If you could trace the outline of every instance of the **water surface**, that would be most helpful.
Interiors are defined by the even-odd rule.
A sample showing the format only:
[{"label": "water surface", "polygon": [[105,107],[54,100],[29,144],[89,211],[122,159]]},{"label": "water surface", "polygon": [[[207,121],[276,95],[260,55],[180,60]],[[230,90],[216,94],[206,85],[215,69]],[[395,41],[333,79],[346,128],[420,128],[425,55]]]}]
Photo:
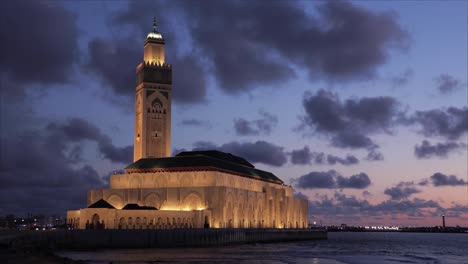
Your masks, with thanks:
[{"label": "water surface", "polygon": [[204,263],[300,263],[326,264],[359,263],[363,264],[388,263],[431,263],[468,264],[468,234],[403,233],[342,232],[328,233],[329,240],[281,243],[250,244],[213,248],[136,249],[103,250],[92,252],[59,252],[59,255],[71,258],[75,260],[82,260],[88,263]]}]

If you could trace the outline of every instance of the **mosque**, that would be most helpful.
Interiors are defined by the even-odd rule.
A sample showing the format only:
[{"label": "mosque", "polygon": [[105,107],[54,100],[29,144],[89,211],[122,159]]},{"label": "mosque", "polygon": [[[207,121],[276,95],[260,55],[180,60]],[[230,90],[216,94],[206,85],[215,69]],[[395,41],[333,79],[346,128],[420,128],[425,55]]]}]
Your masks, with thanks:
[{"label": "mosque", "polygon": [[156,29],[156,21],[152,31],[148,34],[144,44],[144,60],[136,68],[135,120],[134,141],[134,162],[125,168],[125,174],[113,174],[110,179],[110,189],[89,189],[87,197],[87,208],[67,212],[67,224],[76,229],[162,229],[185,228],[306,228],[308,224],[308,204],[306,200],[294,197],[294,192],[291,186],[286,185],[272,173],[257,169],[247,160],[231,154],[213,150],[205,151],[186,151],[171,157],[171,112],[172,66],[165,62],[165,39]]}]

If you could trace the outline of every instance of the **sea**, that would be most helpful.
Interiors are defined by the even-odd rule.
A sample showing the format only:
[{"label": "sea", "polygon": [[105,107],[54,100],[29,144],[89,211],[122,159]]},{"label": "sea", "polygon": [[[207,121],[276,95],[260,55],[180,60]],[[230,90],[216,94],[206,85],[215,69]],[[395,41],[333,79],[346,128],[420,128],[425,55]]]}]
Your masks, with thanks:
[{"label": "sea", "polygon": [[338,264],[350,264],[427,263],[468,264],[468,233],[414,233],[384,232],[330,232],[327,240],[275,243],[268,243],[248,244],[220,247],[194,248],[169,248],[101,250],[89,252],[77,252],[67,251],[57,252],[57,255],[94,264],[101,263],[233,263],[279,263]]}]

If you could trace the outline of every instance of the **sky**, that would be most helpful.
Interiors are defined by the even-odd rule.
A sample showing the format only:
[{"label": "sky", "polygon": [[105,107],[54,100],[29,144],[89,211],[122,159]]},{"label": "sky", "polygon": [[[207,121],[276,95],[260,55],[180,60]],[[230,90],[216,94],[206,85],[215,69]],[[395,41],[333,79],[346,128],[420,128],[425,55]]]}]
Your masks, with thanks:
[{"label": "sky", "polygon": [[309,200],[309,220],[326,225],[441,225],[441,215],[446,215],[447,225],[468,226],[468,6],[467,1],[67,1],[22,1],[2,1],[0,11],[0,31],[2,38],[0,53],[0,215],[34,213],[65,215],[66,210],[86,207],[86,190],[107,188],[110,175],[121,170],[132,162],[133,148],[135,69],[142,60],[144,39],[152,27],[153,16],[157,18],[158,28],[166,40],[166,62],[173,64],[172,150],[216,149],[244,157],[260,169],[270,171],[295,189],[295,195]]}]

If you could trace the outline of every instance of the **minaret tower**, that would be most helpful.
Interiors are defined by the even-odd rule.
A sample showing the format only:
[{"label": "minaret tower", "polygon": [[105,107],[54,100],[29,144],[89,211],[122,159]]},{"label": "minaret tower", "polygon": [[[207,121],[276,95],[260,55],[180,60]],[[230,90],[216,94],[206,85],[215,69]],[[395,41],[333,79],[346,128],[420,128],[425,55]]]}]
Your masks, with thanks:
[{"label": "minaret tower", "polygon": [[143,62],[138,65],[136,71],[137,76],[136,85],[135,110],[135,126],[134,149],[134,161],[144,158],[153,157],[169,157],[171,148],[171,99],[172,77],[172,66],[165,63],[165,41],[161,34],[156,30],[156,21],[154,18],[153,25],[153,30],[148,34],[144,44],[144,53]]}]

